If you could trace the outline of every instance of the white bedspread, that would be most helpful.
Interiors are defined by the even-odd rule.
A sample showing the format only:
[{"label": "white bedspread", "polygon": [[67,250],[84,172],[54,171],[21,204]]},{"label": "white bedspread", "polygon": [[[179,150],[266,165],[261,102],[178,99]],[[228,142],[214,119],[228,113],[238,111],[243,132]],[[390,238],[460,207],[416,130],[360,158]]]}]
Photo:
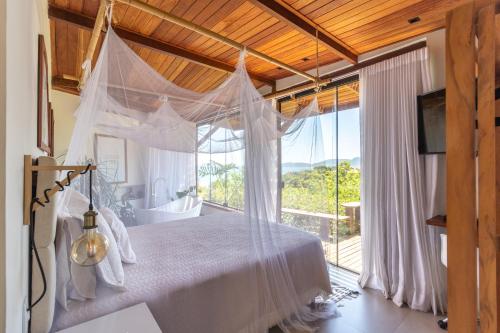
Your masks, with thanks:
[{"label": "white bedspread", "polygon": [[[97,299],[91,301],[70,303],[69,311],[58,309],[54,321],[53,330],[60,330],[145,301],[154,317],[164,333],[236,333],[244,329],[252,316],[248,304],[251,299],[256,297],[248,280],[253,274],[247,256],[248,234],[245,230],[244,217],[240,214],[226,213],[164,223],[145,225],[128,229],[132,244],[137,256],[137,264],[131,265],[124,264],[126,292],[118,292],[98,287]],[[297,291],[306,303],[318,294],[331,292],[323,250],[319,239],[307,233],[285,226],[279,225],[282,243]]]}]

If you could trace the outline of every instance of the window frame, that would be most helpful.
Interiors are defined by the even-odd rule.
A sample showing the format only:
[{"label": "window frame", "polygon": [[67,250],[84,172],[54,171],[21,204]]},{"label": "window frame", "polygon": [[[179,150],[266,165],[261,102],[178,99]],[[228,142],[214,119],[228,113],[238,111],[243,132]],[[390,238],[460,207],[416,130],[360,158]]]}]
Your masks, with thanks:
[{"label": "window frame", "polygon": [[[210,178],[209,196],[209,200],[204,199],[204,203],[210,206],[229,211],[238,211],[240,212],[244,210],[239,208],[230,206],[227,202],[227,172],[225,175],[225,186],[224,203],[222,204],[211,200],[211,187],[212,181]],[[198,143],[198,139],[196,140],[195,157],[196,189],[196,193],[198,196],[199,178],[199,174],[198,172],[199,168],[198,153],[199,155],[198,147],[199,149]],[[202,126],[207,125],[211,126],[211,121],[214,119],[205,119],[196,123],[196,132],[198,136],[198,128]],[[239,111],[234,113],[228,114],[228,116],[235,116],[239,115]],[[211,159],[212,152],[209,152],[211,162],[212,158]],[[227,152],[223,153],[227,155]]]},{"label": "window frame", "polygon": [[[277,139],[278,165],[277,169],[278,177],[278,187],[277,208],[276,206],[277,221],[281,223],[282,197],[282,177],[281,173],[282,163],[282,158],[281,139]],[[340,86],[354,82],[359,81],[359,76],[357,73],[331,82],[321,87],[320,86],[320,92],[332,90],[333,91]],[[276,110],[281,113],[281,109],[282,103],[290,100],[293,98],[302,98],[316,93],[316,88],[312,88],[307,90],[299,92],[295,94],[276,99]],[[227,192],[225,195],[225,203],[223,204],[218,203],[211,200],[203,200],[208,204],[213,206],[231,210],[242,211],[242,209],[232,207],[227,204]],[[196,187],[196,192],[198,196],[199,180],[199,176],[198,172],[199,168],[198,151],[198,140],[196,140],[195,157]],[[205,119],[196,123],[196,131],[197,135],[199,126],[209,125],[213,119]],[[334,108],[332,108],[329,112],[335,112]],[[236,112],[230,115],[237,115],[240,113]],[[211,151],[209,154],[212,155]]]}]

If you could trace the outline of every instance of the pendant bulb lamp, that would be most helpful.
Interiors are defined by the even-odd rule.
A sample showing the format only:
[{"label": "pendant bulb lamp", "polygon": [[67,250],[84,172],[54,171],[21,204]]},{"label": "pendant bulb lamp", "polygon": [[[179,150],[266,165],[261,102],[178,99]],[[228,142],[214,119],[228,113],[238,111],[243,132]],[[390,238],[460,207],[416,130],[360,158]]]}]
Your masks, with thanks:
[{"label": "pendant bulb lamp", "polygon": [[89,183],[90,197],[89,210],[84,214],[83,233],[80,237],[73,242],[71,249],[71,260],[77,264],[83,266],[90,266],[95,265],[102,261],[107,255],[109,244],[108,240],[105,235],[101,234],[97,229],[98,226],[96,220],[97,212],[93,210],[92,197],[92,171],[91,169]]}]

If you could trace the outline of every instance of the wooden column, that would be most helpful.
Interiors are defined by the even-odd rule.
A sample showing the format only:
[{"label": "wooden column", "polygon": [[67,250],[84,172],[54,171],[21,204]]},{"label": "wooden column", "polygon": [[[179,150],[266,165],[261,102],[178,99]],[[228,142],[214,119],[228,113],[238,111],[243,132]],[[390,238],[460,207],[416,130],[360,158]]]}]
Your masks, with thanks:
[{"label": "wooden column", "polygon": [[475,128],[475,44],[474,3],[468,3],[448,13],[446,19],[446,121],[447,159],[447,214],[448,236],[448,305],[449,331],[455,333],[467,333],[476,332],[477,300],[476,256],[477,226],[476,222],[475,157],[474,132]]},{"label": "wooden column", "polygon": [[480,274],[480,286],[479,290],[480,300],[480,321],[481,333],[498,333],[497,296],[497,217],[496,206],[497,202],[496,183],[496,168],[495,87],[495,10],[493,2],[489,5],[483,8],[478,12],[477,21],[478,49],[478,86],[477,90],[478,102],[478,218],[478,227]]},{"label": "wooden column", "polygon": [[[499,201],[500,197],[500,127],[496,127],[495,133],[496,149],[495,148],[496,156],[496,213],[497,235],[500,235],[500,205]],[[496,44],[495,50],[496,83],[496,87],[500,87],[500,20],[500,16],[498,13],[495,18]],[[498,263],[498,257],[499,253],[497,251],[497,291],[496,289],[497,296],[497,303],[499,299],[500,301],[500,266]],[[495,103],[495,113],[496,117],[500,117],[500,98]],[[497,304],[497,330],[499,330],[498,318],[500,318],[500,307],[498,303]]]}]

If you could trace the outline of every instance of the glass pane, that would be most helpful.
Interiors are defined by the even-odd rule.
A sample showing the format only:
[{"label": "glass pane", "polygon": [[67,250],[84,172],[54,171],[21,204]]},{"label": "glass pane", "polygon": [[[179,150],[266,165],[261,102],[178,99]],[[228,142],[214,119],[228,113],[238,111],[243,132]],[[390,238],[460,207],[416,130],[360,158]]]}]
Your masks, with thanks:
[{"label": "glass pane", "polygon": [[338,87],[338,101],[339,105],[338,120],[338,186],[338,204],[339,210],[338,233],[338,265],[355,272],[361,272],[361,246],[360,223],[360,123],[358,101],[358,82],[343,85]]},{"label": "glass pane", "polygon": [[244,150],[240,150],[238,151],[230,152],[226,153],[226,202],[228,207],[243,210],[244,206],[244,172],[243,168],[244,164]]},{"label": "glass pane", "polygon": [[282,159],[281,175],[282,179],[282,189],[281,210],[282,222],[312,233],[321,239],[328,260],[335,260],[336,246],[336,240],[334,208],[334,196],[333,168],[335,161],[335,148],[332,143],[334,138],[333,127],[335,114],[330,112],[321,115],[308,118],[299,132],[292,135],[283,137],[281,141]]},{"label": "glass pane", "polygon": [[208,124],[198,126],[198,143],[199,147],[203,147],[204,152],[198,152],[197,157],[197,161],[198,183],[197,188],[198,194],[206,201],[237,209],[244,209],[244,183],[243,179],[244,165],[244,150],[238,149],[241,145],[240,138],[242,133],[236,129],[230,129]]},{"label": "glass pane", "polygon": [[349,83],[333,87],[317,94],[311,94],[302,98],[284,101],[280,105],[282,114],[293,115],[303,106],[308,104],[316,95],[322,112],[321,116],[309,119],[298,135],[283,138],[281,151],[282,165],[281,173],[282,179],[282,188],[281,209],[283,222],[317,235],[322,241],[326,257],[329,262],[356,272],[361,272],[360,205],[360,137],[358,80]]}]

